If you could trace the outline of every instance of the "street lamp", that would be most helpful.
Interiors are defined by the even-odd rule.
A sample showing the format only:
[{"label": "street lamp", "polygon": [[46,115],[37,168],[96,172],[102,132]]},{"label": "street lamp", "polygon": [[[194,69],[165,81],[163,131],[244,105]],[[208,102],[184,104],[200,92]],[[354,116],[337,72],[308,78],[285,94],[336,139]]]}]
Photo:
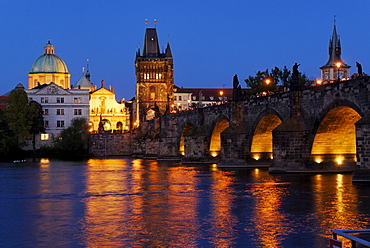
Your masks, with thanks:
[{"label": "street lamp", "polygon": [[219,92],[220,98],[219,98],[221,102],[222,104],[223,102],[223,96],[224,92],[222,91]]},{"label": "street lamp", "polygon": [[337,78],[339,82],[340,78],[339,70],[341,66],[341,62],[337,62],[336,65],[338,71],[337,74]]},{"label": "street lamp", "polygon": [[270,78],[265,78],[264,83],[265,81],[266,88],[265,86],[266,90],[266,96],[268,94],[269,90],[269,86],[271,83],[272,82]]}]

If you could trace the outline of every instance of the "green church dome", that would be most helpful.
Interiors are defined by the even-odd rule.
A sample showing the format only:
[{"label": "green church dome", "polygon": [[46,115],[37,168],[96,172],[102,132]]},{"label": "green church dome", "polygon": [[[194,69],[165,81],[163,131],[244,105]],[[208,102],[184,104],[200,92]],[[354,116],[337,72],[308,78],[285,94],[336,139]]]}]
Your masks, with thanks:
[{"label": "green church dome", "polygon": [[49,42],[45,45],[44,50],[44,55],[43,55],[36,59],[32,66],[30,73],[68,73],[68,69],[65,63],[61,58],[54,54],[54,46],[50,43],[50,39]]}]

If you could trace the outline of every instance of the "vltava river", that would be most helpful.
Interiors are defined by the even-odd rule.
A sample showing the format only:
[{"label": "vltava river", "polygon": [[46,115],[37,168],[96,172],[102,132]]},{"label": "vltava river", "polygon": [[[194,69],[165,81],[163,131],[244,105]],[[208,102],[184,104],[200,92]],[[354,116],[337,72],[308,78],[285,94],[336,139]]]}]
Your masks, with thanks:
[{"label": "vltava river", "polygon": [[86,162],[53,162],[43,161],[37,164],[0,164],[0,247],[270,247],[327,247],[332,229],[370,228],[370,187],[362,185],[351,185],[351,174],[293,175],[270,175],[266,169],[221,170],[211,165],[184,165],[179,163],[134,159],[92,159]]}]

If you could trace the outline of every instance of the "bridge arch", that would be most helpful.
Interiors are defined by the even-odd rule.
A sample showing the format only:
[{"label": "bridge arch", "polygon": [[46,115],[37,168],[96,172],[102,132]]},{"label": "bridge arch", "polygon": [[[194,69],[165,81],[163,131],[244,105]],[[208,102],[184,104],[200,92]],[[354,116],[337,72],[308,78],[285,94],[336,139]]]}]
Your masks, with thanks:
[{"label": "bridge arch", "polygon": [[225,116],[220,116],[215,122],[213,126],[212,131],[210,135],[209,150],[209,154],[213,157],[215,157],[219,155],[220,154],[221,146],[221,132],[222,132],[227,128],[230,126],[229,121]]},{"label": "bridge arch", "polygon": [[185,155],[185,135],[194,129],[194,125],[188,122],[183,126],[182,130],[181,135],[179,139],[179,154],[183,156]]},{"label": "bridge arch", "polygon": [[266,110],[258,116],[257,120],[252,130],[254,130],[253,135],[251,138],[250,156],[255,160],[266,159],[272,159],[273,146],[272,139],[272,131],[278,126],[282,123],[282,119],[278,113],[274,110]]},{"label": "bridge arch", "polygon": [[350,101],[342,100],[338,100],[330,104],[325,108],[321,112],[313,125],[311,141],[311,158],[317,163],[334,163],[340,166],[345,161],[354,162],[356,159],[356,131],[355,124],[363,115],[363,113],[359,107]]}]

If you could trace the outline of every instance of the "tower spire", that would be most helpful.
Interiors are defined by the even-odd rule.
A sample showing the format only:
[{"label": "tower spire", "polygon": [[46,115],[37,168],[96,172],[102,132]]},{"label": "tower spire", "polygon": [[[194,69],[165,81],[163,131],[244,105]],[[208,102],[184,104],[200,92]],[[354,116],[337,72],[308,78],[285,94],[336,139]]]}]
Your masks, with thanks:
[{"label": "tower spire", "polygon": [[89,68],[89,59],[87,59],[86,64],[86,77],[90,82],[91,73],[90,75]]},{"label": "tower spire", "polygon": [[341,58],[341,44],[339,35],[337,34],[336,23],[336,15],[334,15],[334,22],[332,35],[329,41],[329,45],[328,49],[329,53],[329,58],[326,64],[320,68],[322,72],[322,79],[325,80],[336,80],[346,78],[348,78],[350,72],[349,71],[350,66],[344,63]]}]

